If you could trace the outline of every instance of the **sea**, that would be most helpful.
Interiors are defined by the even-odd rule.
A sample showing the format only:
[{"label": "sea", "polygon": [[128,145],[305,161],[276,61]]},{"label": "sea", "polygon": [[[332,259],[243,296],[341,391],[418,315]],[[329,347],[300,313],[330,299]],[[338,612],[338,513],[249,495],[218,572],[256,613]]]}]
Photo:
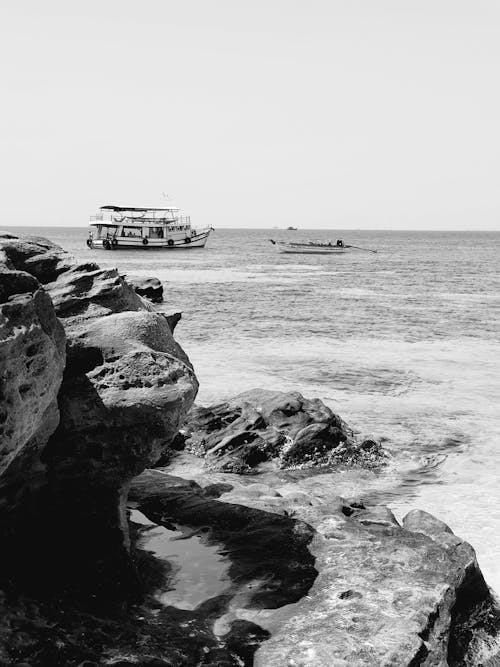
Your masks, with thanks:
[{"label": "sea", "polygon": [[[12,228],[8,231],[46,236],[81,260],[93,260],[105,267],[117,266],[121,273],[156,276],[163,281],[168,311],[183,311],[175,335],[193,362],[200,384],[198,403],[207,405],[256,387],[285,391],[297,390],[308,397],[320,397],[361,436],[379,439],[390,453],[391,462],[371,485],[372,499],[389,504],[398,518],[416,507],[435,514],[475,547],[486,581],[500,593],[500,232],[467,232],[246,229],[216,229],[205,248],[167,252],[146,250],[90,251],[86,246],[87,228]],[[336,256],[279,254],[270,240],[336,239],[377,252],[358,250]]]}]

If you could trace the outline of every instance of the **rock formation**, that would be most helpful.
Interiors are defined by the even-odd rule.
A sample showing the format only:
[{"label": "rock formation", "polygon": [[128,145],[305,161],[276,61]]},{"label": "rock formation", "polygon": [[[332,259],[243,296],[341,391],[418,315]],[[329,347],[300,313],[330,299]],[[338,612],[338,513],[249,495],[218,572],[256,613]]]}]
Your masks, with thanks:
[{"label": "rock formation", "polygon": [[127,275],[124,277],[129,285],[133,287],[136,293],[154,303],[161,303],[163,300],[163,287],[161,281],[153,277],[131,276]]},{"label": "rock formation", "polygon": [[256,389],[244,393],[224,403],[206,408],[195,406],[189,414],[181,432],[187,449],[197,455],[204,456],[208,469],[225,472],[252,473],[260,463],[273,460],[282,468],[346,463],[372,467],[385,461],[381,446],[372,441],[357,442],[350,428],[319,399],[307,399],[297,392],[288,393]]},{"label": "rock formation", "polygon": [[[400,666],[433,665],[480,665],[484,652],[498,632],[500,614],[479,569],[473,548],[451,532],[447,525],[422,511],[409,512],[400,525],[390,510],[382,505],[369,506],[316,489],[314,478],[300,482],[246,483],[235,476],[205,474],[197,482],[166,477],[162,472],[146,471],[132,483],[131,497],[145,514],[158,524],[177,521],[192,527],[211,525],[212,539],[220,541],[232,561],[231,576],[234,584],[222,613],[227,626],[237,618],[258,624],[269,636],[256,651],[252,663],[257,667],[307,667],[395,665]],[[242,588],[251,592],[242,597]]]},{"label": "rock formation", "polygon": [[[340,495],[330,477],[327,489],[319,483],[318,464],[338,468],[338,477],[358,466],[364,474],[376,475],[386,456],[374,441],[358,442],[346,424],[318,399],[306,399],[300,394],[253,390],[217,406],[192,408],[198,385],[191,363],[171,334],[179,317],[162,313],[140,296],[149,286],[131,285],[114,270],[104,270],[92,262],[79,263],[49,240],[0,234],[0,554],[0,664],[36,667],[118,665],[233,667],[326,667],[332,665],[454,666],[488,664],[499,625],[499,612],[478,567],[473,549],[438,520],[423,512],[410,512],[400,524],[387,507]],[[150,554],[141,541],[153,526],[195,535],[203,545],[216,545],[229,570],[224,591],[189,610],[162,604],[161,593],[172,587],[176,574],[167,560]],[[149,470],[159,460],[179,466],[189,478],[173,477],[168,468]],[[182,461],[201,457],[205,465],[182,468]],[[137,522],[137,511],[147,519],[147,527]],[[258,478],[261,463],[267,466]]]},{"label": "rock formation", "polygon": [[[103,270],[93,263],[78,264],[59,247],[43,239],[19,239],[9,236],[0,238],[0,250],[2,254],[3,336],[0,350],[8,362],[4,384],[6,407],[11,400],[14,409],[7,409],[5,427],[8,439],[2,439],[2,466],[8,474],[10,493],[26,493],[26,480],[38,472],[40,491],[30,504],[31,527],[41,539],[59,545],[48,553],[44,565],[67,584],[77,558],[88,571],[81,581],[86,589],[90,578],[96,590],[113,580],[106,564],[116,570],[129,545],[124,503],[129,481],[156,460],[175,435],[197,392],[197,380],[187,357],[174,340],[167,319],[146,302],[113,270]],[[17,562],[23,550],[15,541],[24,537],[11,526],[20,519],[11,515],[3,518],[7,533],[10,526],[12,559]],[[54,515],[69,518],[63,535],[55,528]],[[45,508],[47,523],[41,515],[40,506]],[[28,450],[34,460],[25,464]],[[105,553],[113,547],[113,556]]]}]

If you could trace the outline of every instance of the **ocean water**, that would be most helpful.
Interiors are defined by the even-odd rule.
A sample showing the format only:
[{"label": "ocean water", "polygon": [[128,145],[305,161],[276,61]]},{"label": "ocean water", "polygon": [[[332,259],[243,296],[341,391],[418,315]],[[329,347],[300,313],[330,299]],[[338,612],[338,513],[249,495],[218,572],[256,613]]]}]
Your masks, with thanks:
[{"label": "ocean water", "polygon": [[[118,266],[122,273],[152,275],[164,281],[167,307],[184,312],[175,334],[193,362],[201,384],[198,401],[206,405],[254,387],[297,391],[321,398],[361,434],[381,439],[393,455],[393,463],[379,476],[377,499],[388,503],[400,517],[415,506],[434,513],[475,546],[487,582],[500,593],[500,233],[356,231],[215,230],[204,250],[164,252],[142,251],[89,251],[85,244],[86,228],[8,228],[15,232],[44,234],[80,259],[92,259],[104,266]],[[377,254],[355,251],[338,256],[279,255],[268,239],[332,239],[379,250]]]}]

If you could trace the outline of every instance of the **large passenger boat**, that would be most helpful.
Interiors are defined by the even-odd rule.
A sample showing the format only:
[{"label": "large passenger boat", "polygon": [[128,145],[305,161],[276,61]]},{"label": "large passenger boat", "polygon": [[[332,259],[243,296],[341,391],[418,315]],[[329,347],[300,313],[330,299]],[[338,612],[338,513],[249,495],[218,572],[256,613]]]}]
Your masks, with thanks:
[{"label": "large passenger boat", "polygon": [[92,249],[127,249],[134,248],[149,249],[153,248],[166,250],[200,248],[204,247],[213,228],[211,227],[192,229],[190,216],[180,216],[180,209],[171,206],[159,207],[125,207],[113,205],[101,206],[97,215],[90,216],[90,225],[95,228],[95,232],[91,231],[87,240],[88,247]]}]

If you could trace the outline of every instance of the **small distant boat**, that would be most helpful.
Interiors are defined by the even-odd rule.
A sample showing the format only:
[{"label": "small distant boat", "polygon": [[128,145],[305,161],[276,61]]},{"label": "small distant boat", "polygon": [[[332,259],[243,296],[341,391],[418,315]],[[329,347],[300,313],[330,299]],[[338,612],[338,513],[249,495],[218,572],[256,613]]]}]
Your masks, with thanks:
[{"label": "small distant boat", "polygon": [[291,231],[297,231],[298,228],[293,226],[290,226],[286,228],[288,229],[286,230]]},{"label": "small distant boat", "polygon": [[302,254],[342,254],[353,249],[375,253],[378,251],[345,244],[340,238],[335,242],[314,241],[292,242],[276,241],[270,238],[270,242],[277,248],[279,252],[285,253]]},{"label": "small distant boat", "polygon": [[190,216],[181,216],[177,207],[168,206],[162,207],[125,207],[113,205],[107,205],[100,208],[98,214],[90,217],[90,225],[96,229],[95,233],[90,232],[87,241],[87,246],[91,249],[104,249],[108,250],[137,248],[146,249],[162,249],[166,250],[200,248],[204,248],[213,227],[192,229]]}]

